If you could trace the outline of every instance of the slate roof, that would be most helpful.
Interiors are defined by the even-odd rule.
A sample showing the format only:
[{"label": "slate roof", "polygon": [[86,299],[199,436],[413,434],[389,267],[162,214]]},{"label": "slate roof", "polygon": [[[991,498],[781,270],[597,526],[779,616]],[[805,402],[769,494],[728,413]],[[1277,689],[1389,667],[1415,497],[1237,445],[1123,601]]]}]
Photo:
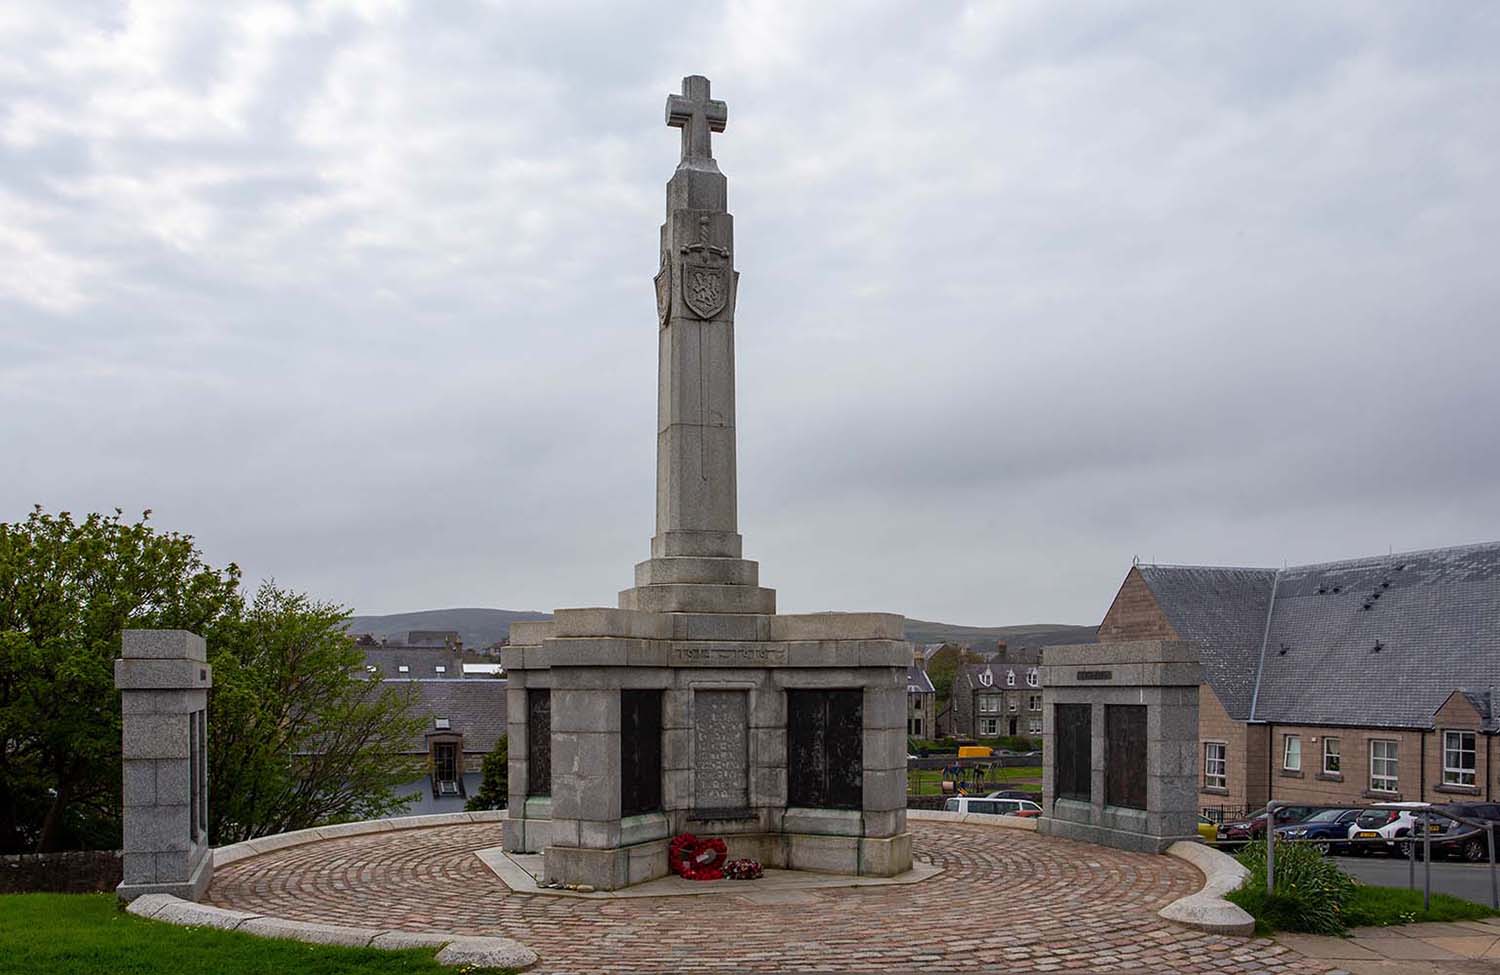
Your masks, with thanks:
[{"label": "slate roof", "polygon": [[907,667],[907,693],[935,693],[935,688],[926,672],[914,665]]},{"label": "slate roof", "polygon": [[[411,677],[435,678],[439,677],[458,678],[463,677],[462,656],[459,652],[440,647],[387,646],[364,647],[364,666],[376,667],[384,678]],[[446,666],[446,674],[439,675],[434,669],[437,665]],[[408,674],[402,674],[399,670],[400,665],[407,665],[410,669]]]},{"label": "slate roof", "polygon": [[1254,694],[1259,652],[1266,625],[1268,606],[1276,574],[1275,570],[1243,568],[1140,565],[1138,569],[1179,638],[1200,643],[1205,678],[1210,682],[1231,718],[1242,721],[1248,719]]},{"label": "slate roof", "polygon": [[1500,542],[1294,567],[1282,570],[1140,565],[1141,574],[1180,637],[1202,643],[1205,675],[1234,719],[1242,720],[1383,727],[1432,727],[1434,713],[1457,688],[1479,698],[1500,684]]},{"label": "slate roof", "polygon": [[500,735],[506,732],[506,702],[508,681],[494,678],[473,678],[464,680],[432,679],[398,680],[386,679],[381,682],[385,688],[409,688],[416,698],[412,709],[414,714],[424,715],[424,727],[410,742],[408,751],[424,753],[428,750],[426,742],[427,735],[435,730],[434,721],[438,718],[448,718],[451,731],[464,735],[463,751],[489,753]]}]

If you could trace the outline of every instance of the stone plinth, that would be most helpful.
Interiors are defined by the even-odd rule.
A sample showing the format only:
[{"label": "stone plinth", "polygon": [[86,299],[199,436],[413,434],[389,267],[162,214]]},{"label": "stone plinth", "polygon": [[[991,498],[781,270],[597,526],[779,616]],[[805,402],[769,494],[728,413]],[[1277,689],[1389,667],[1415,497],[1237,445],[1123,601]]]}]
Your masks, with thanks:
[{"label": "stone plinth", "polygon": [[1196,645],[1177,641],[1144,641],[1128,643],[1049,647],[1043,650],[1043,814],[1039,820],[1039,832],[1086,840],[1126,850],[1163,852],[1176,841],[1196,839],[1198,691],[1202,672]]},{"label": "stone plinth", "polygon": [[[554,622],[514,624],[502,660],[509,677],[510,802],[504,840],[506,850],[545,853],[546,880],[611,890],[667,875],[667,839],[682,832],[725,838],[732,856],[759,858],[766,866],[851,875],[890,876],[910,870],[910,837],[906,830],[905,667],[911,648],[902,638],[903,617],[889,614],[723,615],[583,609],[558,611]],[[857,764],[858,790],[849,808],[803,808],[793,803],[787,774],[797,742],[789,739],[789,692],[834,690],[854,694],[858,701],[857,753],[841,759]],[[660,693],[660,800],[652,810],[623,809],[628,729],[622,719],[622,702],[632,690]],[[540,784],[532,775],[534,725],[527,696],[542,692],[550,698],[550,783]]]},{"label": "stone plinth", "polygon": [[212,879],[212,862],[207,833],[207,794],[206,704],[211,677],[203,638],[182,630],[125,630],[122,657],[115,662],[115,684],[121,690],[124,854],[123,879],[116,892],[126,902],[144,894],[163,893],[197,901]]}]

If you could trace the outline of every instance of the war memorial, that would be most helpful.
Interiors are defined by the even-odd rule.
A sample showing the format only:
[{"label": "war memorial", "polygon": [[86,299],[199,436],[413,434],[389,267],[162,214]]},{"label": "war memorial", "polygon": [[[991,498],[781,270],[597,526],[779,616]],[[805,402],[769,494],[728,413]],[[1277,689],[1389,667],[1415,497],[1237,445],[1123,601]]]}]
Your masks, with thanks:
[{"label": "war memorial", "polygon": [[[736,250],[725,179],[713,157],[710,134],[726,130],[728,110],[695,75],[667,100],[666,124],[681,129],[682,156],[668,184],[655,285],[658,381],[656,526],[649,553],[613,607],[561,609],[547,622],[514,624],[505,654],[510,791],[508,809],[341,823],[207,850],[202,829],[213,790],[202,774],[204,700],[211,681],[201,639],[179,631],[127,631],[116,681],[124,693],[126,881],[119,894],[142,917],[318,943],[435,950],[442,964],[565,972],[1006,971],[1212,972],[1311,975],[1328,971],[1267,940],[1245,940],[1254,923],[1218,896],[1240,881],[1229,858],[1189,841],[1192,791],[1184,789],[1196,719],[1196,657],[1191,644],[1142,642],[1099,656],[1095,647],[1066,647],[1046,655],[1044,820],[907,809],[905,669],[912,659],[900,615],[884,613],[777,614],[775,590],[761,586],[758,563],[744,558],[737,520],[735,377]],[[732,855],[765,864],[761,880],[669,877],[669,851],[684,834],[713,837]]]}]

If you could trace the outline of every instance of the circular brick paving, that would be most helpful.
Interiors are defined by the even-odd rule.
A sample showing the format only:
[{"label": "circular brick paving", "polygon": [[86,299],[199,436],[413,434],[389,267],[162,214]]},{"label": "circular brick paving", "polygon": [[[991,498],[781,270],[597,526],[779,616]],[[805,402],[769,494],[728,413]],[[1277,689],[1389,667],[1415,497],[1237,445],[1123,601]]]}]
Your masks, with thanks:
[{"label": "circular brick paving", "polygon": [[1022,972],[1261,972],[1306,975],[1328,971],[1271,942],[1200,934],[1157,919],[1157,909],[1203,884],[1195,868],[1172,857],[1125,853],[1016,830],[970,825],[913,822],[914,854],[945,872],[917,885],[756,893],[755,884],[718,883],[719,892],[703,896],[604,900],[513,894],[473,853],[500,844],[498,824],[467,824],[352,837],[294,847],[241,861],[218,871],[207,898],[214,904],[296,920],[420,931],[498,934],[522,941],[543,956],[538,972],[992,971]]}]

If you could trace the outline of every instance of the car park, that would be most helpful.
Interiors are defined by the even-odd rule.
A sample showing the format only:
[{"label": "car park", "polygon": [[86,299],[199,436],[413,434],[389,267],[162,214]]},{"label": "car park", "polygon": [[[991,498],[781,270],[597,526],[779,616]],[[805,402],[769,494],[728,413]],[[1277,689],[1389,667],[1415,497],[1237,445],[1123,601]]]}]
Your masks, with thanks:
[{"label": "car park", "polygon": [[1363,810],[1351,809],[1324,809],[1316,811],[1298,823],[1277,827],[1276,834],[1278,839],[1306,842],[1314,847],[1323,855],[1345,852],[1349,848],[1348,839],[1351,827]]}]

